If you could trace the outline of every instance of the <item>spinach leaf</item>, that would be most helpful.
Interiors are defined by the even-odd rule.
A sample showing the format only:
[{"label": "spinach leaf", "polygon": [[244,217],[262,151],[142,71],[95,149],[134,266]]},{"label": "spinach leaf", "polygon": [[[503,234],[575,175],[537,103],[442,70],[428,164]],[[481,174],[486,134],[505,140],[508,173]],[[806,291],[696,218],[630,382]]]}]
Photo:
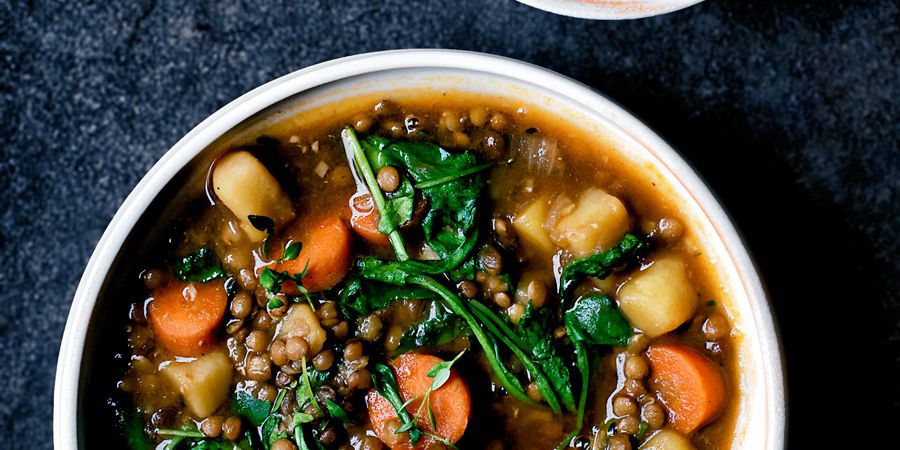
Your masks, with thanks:
[{"label": "spinach leaf", "polygon": [[175,264],[175,273],[182,281],[188,281],[207,282],[225,275],[224,270],[219,266],[212,253],[208,248],[202,247],[196,252],[183,257]]},{"label": "spinach leaf", "polygon": [[611,248],[584,258],[576,259],[567,265],[563,270],[560,280],[559,294],[564,297],[567,291],[574,286],[574,283],[583,277],[590,276],[602,279],[610,275],[613,270],[642,256],[649,248],[649,243],[630,233],[626,233],[620,242]]},{"label": "spinach leaf", "polygon": [[421,436],[421,432],[418,428],[415,420],[409,412],[405,409],[405,405],[402,399],[396,379],[390,367],[383,364],[376,364],[372,373],[373,386],[378,393],[387,400],[397,413],[401,426],[398,430],[403,429],[409,432],[410,441],[414,446]]},{"label": "spinach leaf", "polygon": [[330,399],[325,400],[326,407],[331,417],[335,418],[345,423],[351,423],[353,422],[348,413],[339,405]]},{"label": "spinach leaf", "polygon": [[113,411],[118,425],[119,431],[130,449],[135,450],[150,450],[151,446],[150,440],[144,430],[143,423],[140,416],[134,411],[126,412],[118,408]]},{"label": "spinach leaf", "polygon": [[287,438],[287,433],[284,431],[277,431],[282,420],[282,416],[279,414],[272,414],[266,418],[261,427],[261,436],[264,449],[269,450],[275,442],[281,439]]},{"label": "spinach leaf", "polygon": [[448,310],[438,302],[432,302],[427,316],[424,320],[408,329],[401,335],[398,347],[394,350],[394,354],[401,354],[417,348],[441,345],[452,341],[462,335],[467,334],[469,330],[465,321]]},{"label": "spinach leaf", "polygon": [[606,345],[626,345],[628,340],[632,333],[632,328],[624,318],[619,310],[615,307],[615,303],[609,296],[602,294],[595,294],[579,298],[570,309],[566,310],[564,314],[566,327],[570,339],[591,344]]},{"label": "spinach leaf", "polygon": [[261,425],[269,414],[272,407],[271,403],[256,398],[240,390],[235,396],[232,402],[232,409],[235,414],[246,419],[255,426]]},{"label": "spinach leaf", "polygon": [[388,261],[370,257],[361,258],[356,262],[360,275],[364,278],[379,281],[384,283],[402,285],[409,276],[422,274],[439,275],[453,270],[463,263],[474,248],[479,234],[476,228],[463,244],[457,248],[444,259],[436,261],[420,261],[416,260],[394,261]]},{"label": "spinach leaf", "polygon": [[[385,200],[384,209],[379,209],[380,216],[379,229],[381,233],[388,234],[411,219],[414,211],[415,190],[407,176],[401,174],[399,186],[394,192],[384,192]],[[385,156],[381,149],[390,142],[386,139],[378,136],[372,136],[359,142],[362,147],[371,166],[373,173],[377,173],[381,168],[392,164]]]},{"label": "spinach leaf", "polygon": [[443,259],[464,243],[470,230],[474,228],[477,200],[486,183],[484,177],[477,172],[489,166],[479,166],[476,156],[470,152],[451,153],[433,143],[413,141],[391,142],[378,136],[370,136],[364,140],[368,148],[377,149],[376,156],[377,164],[390,165],[405,169],[421,189],[422,195],[429,202],[430,208],[422,222],[423,229],[427,243]]},{"label": "spinach leaf", "polygon": [[536,364],[541,368],[555,392],[559,395],[560,401],[565,408],[570,411],[575,411],[575,402],[572,389],[569,370],[565,361],[558,351],[550,330],[554,329],[553,320],[553,313],[550,308],[535,309],[530,301],[516,327],[517,332],[526,346],[526,348],[530,348]]},{"label": "spinach leaf", "polygon": [[405,299],[427,299],[436,297],[429,290],[414,286],[400,286],[393,284],[387,284],[374,281],[364,281],[357,277],[351,277],[340,292],[340,306],[343,314],[348,317],[354,314],[364,315],[389,307],[394,301]]}]

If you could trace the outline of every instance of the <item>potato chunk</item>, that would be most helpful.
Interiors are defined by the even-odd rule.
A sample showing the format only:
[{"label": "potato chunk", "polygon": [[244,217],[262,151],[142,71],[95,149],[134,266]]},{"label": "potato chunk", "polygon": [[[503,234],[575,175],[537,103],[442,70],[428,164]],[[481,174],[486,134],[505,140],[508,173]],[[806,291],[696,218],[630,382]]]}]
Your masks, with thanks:
[{"label": "potato chunk", "polygon": [[198,418],[205,418],[212,414],[227,398],[230,390],[232,379],[232,366],[228,357],[223,350],[216,350],[189,362],[171,362],[161,370],[162,375],[179,391],[188,409]]},{"label": "potato chunk", "polygon": [[678,256],[665,256],[655,260],[650,266],[635,275],[621,286],[618,291],[618,299],[620,308],[630,323],[652,338],[669,332],[691,318],[696,304],[696,294],[688,279],[684,263]]},{"label": "potato chunk", "polygon": [[577,257],[584,257],[612,246],[618,242],[629,228],[629,215],[623,203],[616,197],[598,188],[591,188],[581,194],[574,209],[557,222],[550,236],[556,244],[571,251]]},{"label": "potato chunk", "polygon": [[278,182],[260,161],[246,151],[238,151],[227,154],[216,162],[213,174],[213,187],[216,195],[222,202],[241,221],[241,227],[251,240],[259,243],[266,237],[266,233],[253,227],[247,216],[254,215],[271,217],[278,227],[291,220],[294,215],[292,203]]},{"label": "potato chunk", "polygon": [[516,233],[526,249],[536,250],[540,253],[545,254],[549,254],[554,252],[556,248],[549,235],[543,226],[548,214],[548,198],[545,196],[540,196],[525,207],[514,219],[513,224]]},{"label": "potato chunk", "polygon": [[309,345],[310,349],[310,355],[314,355],[320,352],[326,339],[326,334],[320,323],[318,318],[315,313],[309,305],[304,303],[293,304],[279,325],[276,335],[276,339],[285,339],[290,337],[297,336],[305,339]]},{"label": "potato chunk", "polygon": [[695,448],[691,443],[689,439],[677,432],[668,428],[664,428],[655,434],[648,440],[638,448],[641,450],[694,450]]}]

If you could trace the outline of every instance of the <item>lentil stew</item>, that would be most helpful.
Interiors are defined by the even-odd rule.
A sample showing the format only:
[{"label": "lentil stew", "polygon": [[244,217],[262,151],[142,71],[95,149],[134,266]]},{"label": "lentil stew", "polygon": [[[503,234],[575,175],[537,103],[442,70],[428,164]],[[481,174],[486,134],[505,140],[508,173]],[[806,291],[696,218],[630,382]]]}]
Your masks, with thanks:
[{"label": "lentil stew", "polygon": [[116,384],[97,388],[118,424],[117,436],[134,449],[468,449],[713,449],[730,447],[739,398],[733,329],[714,280],[714,268],[700,253],[688,221],[643,172],[618,158],[615,151],[558,117],[495,97],[428,93],[418,97],[359,98],[270,124],[255,135],[213,150],[183,178],[172,203],[160,205],[159,220],[116,295],[123,306],[121,341],[108,343],[116,355],[108,365]]}]

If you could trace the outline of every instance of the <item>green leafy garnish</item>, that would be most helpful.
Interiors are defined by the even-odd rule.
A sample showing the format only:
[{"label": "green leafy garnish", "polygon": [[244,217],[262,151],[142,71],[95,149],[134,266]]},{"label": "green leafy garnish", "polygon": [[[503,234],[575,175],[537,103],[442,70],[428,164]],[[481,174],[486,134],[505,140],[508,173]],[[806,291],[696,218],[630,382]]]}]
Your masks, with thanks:
[{"label": "green leafy garnish", "polygon": [[626,233],[618,244],[609,249],[584,258],[576,259],[567,265],[563,270],[560,280],[559,291],[560,295],[564,297],[568,290],[573,287],[575,282],[586,276],[590,276],[601,279],[605,278],[611,274],[613,270],[635,260],[649,249],[649,243],[630,233]]},{"label": "green leafy garnish", "polygon": [[626,345],[632,333],[632,328],[624,318],[621,313],[616,307],[613,299],[604,294],[594,294],[578,299],[571,308],[564,312],[565,321],[567,333],[571,339],[597,345]]},{"label": "green leafy garnish", "polygon": [[400,422],[401,427],[395,432],[399,434],[401,429],[409,432],[410,442],[415,445],[421,437],[421,432],[418,428],[415,420],[412,416],[406,409],[406,404],[403,402],[396,379],[390,367],[383,364],[376,364],[372,372],[372,379],[374,388],[381,396],[385,398],[394,409]]},{"label": "green leafy garnish", "polygon": [[549,330],[553,329],[552,323],[553,313],[549,308],[535,309],[530,301],[516,327],[517,334],[521,337],[526,348],[530,348],[536,363],[544,373],[553,389],[558,395],[563,406],[570,411],[575,411],[575,404],[568,366],[555,346],[553,337]]},{"label": "green leafy garnish", "polygon": [[[423,395],[420,405],[414,417],[421,417],[423,410],[427,411],[432,428],[437,429],[436,421],[430,405],[430,397],[431,393],[438,390],[448,381],[451,374],[452,365],[465,353],[465,349],[455,356],[451,361],[442,361],[436,364],[427,372],[427,376],[432,378],[432,383]],[[404,427],[400,427],[397,432],[407,431]]]},{"label": "green leafy garnish", "polygon": [[273,406],[272,403],[258,399],[242,391],[238,391],[235,396],[232,402],[232,410],[235,415],[242,417],[246,419],[255,426],[260,426],[270,413]]},{"label": "green leafy garnish", "polygon": [[410,299],[430,299],[436,297],[430,291],[416,286],[401,286],[370,281],[363,283],[359,277],[353,276],[348,279],[340,293],[340,306],[344,315],[349,317],[353,314],[366,315],[374,311],[384,309],[397,300]]},{"label": "green leafy garnish", "polygon": [[297,291],[307,296],[308,292],[302,285],[302,280],[306,275],[308,268],[308,261],[307,266],[301,274],[291,275],[288,271],[277,272],[267,267],[263,269],[260,275],[260,285],[273,294],[277,294],[281,292],[283,283],[288,282],[293,282],[296,286]]},{"label": "green leafy garnish", "polygon": [[464,321],[460,317],[448,310],[438,302],[432,302],[427,317],[422,321],[406,330],[400,337],[398,347],[394,350],[394,354],[402,354],[414,349],[442,345],[450,342],[459,337],[468,333],[469,329]]},{"label": "green leafy garnish", "polygon": [[[379,212],[385,212],[381,217],[394,217],[391,213],[384,194],[378,185],[377,180],[370,161],[366,153],[352,128],[346,127],[341,133],[342,142],[349,160],[354,163],[350,166],[356,168],[358,173],[363,179]],[[389,240],[399,260],[405,260],[409,258],[403,243],[398,227],[401,223],[392,223],[386,227],[391,229],[388,233]],[[380,229],[382,224],[378,224]]]},{"label": "green leafy garnish", "polygon": [[219,266],[212,253],[208,248],[203,247],[194,253],[183,257],[175,264],[175,273],[177,277],[184,281],[207,282],[217,278],[225,276],[224,270]]},{"label": "green leafy garnish", "polygon": [[290,242],[285,245],[282,255],[278,260],[282,262],[287,261],[292,261],[298,257],[302,247],[302,244],[299,242]]},{"label": "green leafy garnish", "polygon": [[348,413],[339,405],[330,399],[326,399],[325,404],[330,416],[339,420],[345,423],[353,423],[352,419],[350,418]]},{"label": "green leafy garnish", "polygon": [[123,410],[117,408],[113,411],[122,436],[131,450],[149,450],[152,446],[149,438],[145,432],[141,418],[136,412],[132,411],[127,413]]}]

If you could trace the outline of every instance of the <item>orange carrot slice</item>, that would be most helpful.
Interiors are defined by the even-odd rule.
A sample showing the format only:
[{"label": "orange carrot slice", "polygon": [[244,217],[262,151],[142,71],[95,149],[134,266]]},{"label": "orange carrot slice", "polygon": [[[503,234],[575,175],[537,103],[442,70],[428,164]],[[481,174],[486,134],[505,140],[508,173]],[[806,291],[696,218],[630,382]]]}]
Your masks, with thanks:
[{"label": "orange carrot slice", "polygon": [[223,283],[215,281],[204,283],[174,281],[155,290],[148,306],[148,319],[159,341],[165,348],[179,356],[199,356],[216,345],[216,332],[223,319],[227,304],[227,296]]},{"label": "orange carrot slice", "polygon": [[350,201],[351,215],[350,223],[354,231],[367,242],[373,245],[386,246],[390,245],[388,235],[381,233],[378,228],[381,216],[372,199],[371,195],[366,193],[353,196]]},{"label": "orange carrot slice", "polygon": [[[285,239],[302,243],[301,251],[295,259],[277,264],[275,270],[279,272],[287,272],[292,275],[301,274],[308,267],[306,274],[302,281],[303,286],[311,292],[317,292],[331,288],[341,281],[349,270],[352,240],[351,234],[344,222],[339,216],[328,216],[312,221],[309,226],[304,226],[296,221],[284,231]],[[291,282],[287,282],[282,285],[282,291],[292,295],[297,293],[295,285]]]},{"label": "orange carrot slice", "polygon": [[673,344],[652,345],[647,353],[651,363],[651,372],[650,385],[667,408],[671,425],[678,431],[687,434],[716,418],[722,411],[725,401],[725,387],[722,375],[715,363],[698,351],[681,345]]},{"label": "orange carrot slice", "polygon": [[[424,409],[417,419],[419,429],[438,436],[452,443],[457,442],[465,432],[471,412],[471,401],[468,387],[456,370],[451,368],[451,375],[445,384],[431,393],[429,403],[437,426],[433,428],[427,413]],[[416,353],[408,353],[395,358],[390,364],[397,380],[403,402],[415,398],[406,408],[414,416],[423,401],[422,397],[434,381],[427,374],[434,366],[444,360],[435,356]],[[393,433],[399,426],[396,412],[387,400],[372,389],[366,397],[369,414],[373,429],[380,439],[393,450],[421,450],[436,442],[433,437],[423,434],[416,444],[412,445],[406,433],[399,435]]]}]

